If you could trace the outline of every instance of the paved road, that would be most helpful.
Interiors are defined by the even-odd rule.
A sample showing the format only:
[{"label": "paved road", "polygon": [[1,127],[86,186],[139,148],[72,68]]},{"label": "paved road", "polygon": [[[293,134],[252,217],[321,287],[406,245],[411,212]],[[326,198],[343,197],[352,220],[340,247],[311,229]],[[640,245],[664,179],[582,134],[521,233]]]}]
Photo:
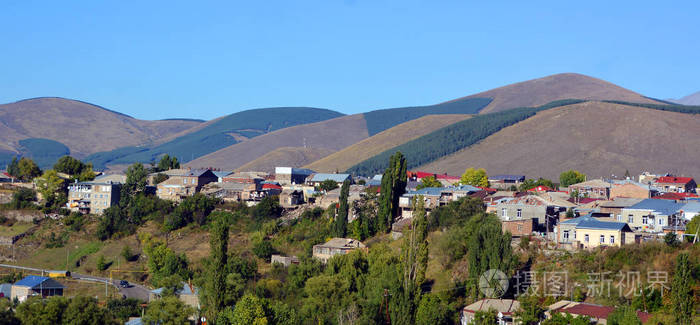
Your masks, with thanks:
[{"label": "paved road", "polygon": [[[127,298],[134,298],[148,302],[149,298],[150,289],[142,285],[131,283],[128,288],[123,288],[119,285],[120,279],[112,279],[111,285],[119,289],[121,295]],[[72,279],[105,283],[110,283],[108,278],[72,273],[71,275]],[[0,267],[10,268],[36,272],[40,274],[47,274],[49,270],[6,264],[0,264]]]},{"label": "paved road", "polygon": [[[150,289],[144,286],[130,282],[128,288],[123,288],[119,285],[120,279],[112,279],[111,285],[119,289],[121,295],[127,298],[135,298],[147,302],[149,298]],[[89,275],[85,275],[76,273],[71,273],[72,278],[76,279],[92,281],[105,283],[105,282],[109,283],[109,279],[107,278],[93,276]]]}]

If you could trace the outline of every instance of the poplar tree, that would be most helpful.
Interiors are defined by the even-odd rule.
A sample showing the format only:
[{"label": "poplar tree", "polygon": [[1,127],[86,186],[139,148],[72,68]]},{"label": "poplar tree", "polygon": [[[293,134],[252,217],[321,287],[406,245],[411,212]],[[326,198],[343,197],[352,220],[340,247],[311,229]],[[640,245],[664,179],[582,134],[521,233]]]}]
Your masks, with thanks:
[{"label": "poplar tree", "polygon": [[336,236],[342,238],[346,236],[347,230],[347,224],[348,214],[349,208],[348,201],[350,182],[349,180],[345,180],[342,185],[340,193],[339,202],[339,208],[335,222]]},{"label": "poplar tree", "polygon": [[400,197],[404,194],[407,180],[407,171],[406,160],[401,152],[397,152],[391,156],[389,166],[385,171],[382,178],[381,189],[381,193],[378,217],[379,219],[377,223],[378,227],[377,232],[381,231],[388,232],[394,220],[394,217],[398,215],[398,202]]},{"label": "poplar tree", "polygon": [[228,254],[227,250],[228,246],[229,228],[224,219],[219,217],[211,226],[210,249],[210,257],[209,274],[206,285],[206,294],[210,319],[217,319],[218,314],[226,307],[225,301],[226,287],[226,272],[228,260]]},{"label": "poplar tree", "polygon": [[677,324],[691,324],[693,312],[694,311],[693,300],[691,267],[689,263],[689,255],[686,253],[682,253],[678,255],[676,262],[676,267],[671,289],[671,293],[672,309],[676,318]]}]

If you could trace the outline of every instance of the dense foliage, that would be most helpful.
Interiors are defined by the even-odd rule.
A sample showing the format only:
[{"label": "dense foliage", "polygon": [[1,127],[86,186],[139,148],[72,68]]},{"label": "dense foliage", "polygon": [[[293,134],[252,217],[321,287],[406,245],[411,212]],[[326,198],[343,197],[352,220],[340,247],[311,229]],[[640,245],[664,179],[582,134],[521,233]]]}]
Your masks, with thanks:
[{"label": "dense foliage", "polygon": [[583,182],[586,180],[586,175],[578,171],[574,170],[567,170],[569,171],[562,172],[560,175],[560,185],[564,187],[567,187],[571,185]]},{"label": "dense foliage", "polygon": [[436,187],[441,187],[443,186],[441,182],[436,179],[434,175],[433,175],[426,177],[422,178],[420,184],[415,188],[418,190],[425,188]]},{"label": "dense foliage", "polygon": [[94,179],[95,177],[91,163],[84,163],[79,160],[67,155],[62,157],[54,164],[53,169],[57,172],[63,173],[67,174],[71,176],[73,180],[84,181],[89,181]]},{"label": "dense foliage", "polygon": [[460,180],[460,184],[469,185],[480,187],[488,187],[489,183],[488,182],[488,177],[485,169],[481,168],[477,169],[473,168],[467,168],[461,176]]},{"label": "dense foliage", "polygon": [[385,169],[390,156],[397,151],[403,152],[409,162],[408,169],[423,165],[472,145],[480,141],[506,127],[514,124],[532,116],[539,111],[582,102],[582,100],[560,100],[536,108],[518,108],[501,112],[479,115],[453,124],[390,149],[364,161],[348,169],[350,173],[357,175],[374,175]]},{"label": "dense foliage", "polygon": [[21,147],[20,150],[23,156],[30,158],[37,163],[40,168],[49,168],[61,157],[70,154],[69,148],[65,145],[55,140],[39,138],[31,138],[18,141]]},{"label": "dense foliage", "polygon": [[401,152],[397,152],[389,158],[389,165],[384,172],[381,183],[381,194],[379,198],[379,208],[377,216],[376,228],[376,232],[388,232],[393,224],[394,218],[398,216],[399,206],[399,198],[404,194],[407,181],[407,165],[406,160]]}]

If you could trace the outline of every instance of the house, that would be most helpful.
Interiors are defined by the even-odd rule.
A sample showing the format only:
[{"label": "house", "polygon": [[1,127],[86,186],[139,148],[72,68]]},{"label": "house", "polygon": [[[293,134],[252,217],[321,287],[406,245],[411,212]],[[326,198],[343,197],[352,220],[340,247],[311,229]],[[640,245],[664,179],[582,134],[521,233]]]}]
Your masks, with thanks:
[{"label": "house", "polygon": [[695,193],[697,185],[693,178],[689,177],[684,177],[664,176],[656,179],[653,183],[654,186],[662,192],[690,193]]},{"label": "house", "polygon": [[292,264],[299,264],[299,259],[295,256],[285,256],[274,254],[272,255],[271,256],[271,264],[277,263],[281,264],[286,267],[290,266]]},{"label": "house", "polygon": [[309,176],[315,172],[313,170],[301,168],[283,167],[275,167],[275,181],[282,185],[299,184],[303,184]]},{"label": "house", "polygon": [[594,179],[575,184],[569,186],[568,193],[577,192],[579,197],[593,198],[602,199],[610,199],[610,191],[612,184],[608,182],[601,179]]},{"label": "house", "polygon": [[108,208],[119,203],[122,185],[119,183],[91,181],[92,182],[79,182],[73,183],[68,186],[68,195],[67,208],[72,211],[84,213],[101,214]]},{"label": "house", "polygon": [[[501,200],[494,204],[489,204],[486,211],[494,213],[503,221],[533,219],[534,223],[537,228],[545,227],[548,231],[554,223],[551,219],[558,217],[559,213],[566,210],[567,206],[561,206],[565,203],[555,203],[551,200],[535,195],[526,195],[522,196]],[[568,206],[570,203],[565,201]]]},{"label": "house", "polygon": [[17,298],[21,303],[31,296],[40,296],[43,298],[53,296],[62,296],[65,286],[54,279],[47,277],[30,275],[17,282],[12,285],[11,294],[11,299]]},{"label": "house", "polygon": [[218,183],[222,183],[224,179],[225,178],[231,174],[233,173],[229,171],[213,171],[213,174],[217,177],[217,181]]},{"label": "house", "polygon": [[688,221],[692,220],[696,215],[700,214],[700,202],[696,201],[692,201],[685,204],[680,208],[679,212],[682,218]]},{"label": "house", "polygon": [[279,195],[282,191],[282,186],[281,186],[275,182],[264,182],[261,187],[261,192],[265,195],[262,197]]},{"label": "house", "polygon": [[461,312],[460,321],[460,325],[468,325],[473,323],[476,312],[486,312],[492,310],[497,312],[498,324],[508,325],[517,324],[514,320],[515,312],[519,310],[520,306],[519,302],[517,300],[509,299],[482,299],[471,304],[463,308]]},{"label": "house", "polygon": [[255,184],[259,185],[267,179],[269,178],[269,174],[262,172],[233,172],[235,173],[230,173],[222,178],[222,182],[226,183],[249,184]]},{"label": "house", "polygon": [[625,222],[611,222],[601,221],[588,215],[560,222],[557,226],[556,234],[558,244],[571,245],[574,249],[582,248],[587,249],[602,246],[618,246],[634,242],[635,237],[630,228]]},{"label": "house", "polygon": [[6,172],[0,172],[0,183],[13,183],[14,181],[14,177],[13,177]]},{"label": "house", "polygon": [[210,170],[206,169],[181,169],[177,170],[170,170],[169,179],[158,184],[157,185],[157,196],[162,199],[179,202],[185,197],[191,196],[198,192],[207,184],[218,181],[218,177]]},{"label": "house", "polygon": [[315,173],[308,177],[305,184],[316,187],[325,181],[330,180],[336,183],[340,188],[344,181],[348,180],[352,182],[351,174],[337,174],[319,173]]},{"label": "house", "polygon": [[503,189],[508,189],[513,186],[518,187],[525,181],[525,175],[500,174],[502,175],[493,175],[488,177],[489,186],[494,188]]},{"label": "house", "polygon": [[413,211],[413,204],[412,199],[417,196],[422,196],[424,201],[424,207],[428,212],[440,206],[447,205],[449,202],[458,200],[463,197],[465,197],[482,190],[470,185],[459,185],[461,186],[435,187],[424,188],[419,190],[407,192],[399,198],[399,207],[401,211],[401,216],[405,218],[411,218]]},{"label": "house", "polygon": [[259,190],[258,186],[255,183],[249,184],[226,182],[220,183],[210,183],[204,186],[201,190],[201,192],[212,197],[218,198],[226,202],[232,202],[255,201],[260,199]]},{"label": "house", "polygon": [[[615,307],[605,306],[581,302],[575,302],[567,300],[561,300],[549,306],[545,312],[545,317],[550,320],[555,313],[569,314],[575,317],[588,317],[592,324],[607,324],[607,319],[611,313],[615,312]],[[651,318],[651,314],[637,310],[637,317],[642,323],[646,323]]]},{"label": "house", "polygon": [[279,199],[280,205],[284,208],[291,208],[304,203],[304,192],[297,190],[289,190],[283,189],[279,195]]},{"label": "house", "polygon": [[346,238],[332,238],[327,242],[323,244],[318,244],[313,246],[312,253],[313,251],[313,257],[320,259],[324,263],[328,261],[332,256],[343,254],[347,254],[352,251],[356,249],[363,249],[367,247],[364,244],[358,240]]},{"label": "house", "polygon": [[[200,308],[199,295],[199,288],[198,288],[187,282],[182,282],[180,286],[175,290],[174,294],[185,304],[194,308],[197,310]],[[156,299],[161,298],[166,288],[157,288],[149,292],[149,301]]]},{"label": "house", "polygon": [[503,232],[509,231],[513,237],[518,237],[531,235],[537,228],[536,219],[524,219],[520,220],[510,220],[501,222]]},{"label": "house", "polygon": [[683,204],[668,200],[652,199],[645,199],[634,205],[622,209],[622,214],[623,222],[627,222],[632,229],[654,232],[658,232],[662,231],[664,227],[678,225],[680,221],[679,212]]},{"label": "house", "polygon": [[612,186],[610,190],[610,200],[618,197],[625,198],[634,198],[643,199],[650,198],[655,195],[657,191],[649,185],[647,185],[629,180],[624,180],[618,181],[612,180]]},{"label": "house", "polygon": [[93,182],[102,183],[114,183],[123,184],[125,183],[127,178],[126,175],[122,174],[104,174],[93,179]]},{"label": "house", "polygon": [[600,213],[609,214],[610,218],[611,218],[619,222],[626,222],[627,220],[623,218],[622,209],[627,208],[642,201],[644,199],[634,198],[627,198],[617,197],[607,201],[602,201],[598,203],[598,208]]},{"label": "house", "polygon": [[434,177],[438,181],[444,186],[451,186],[460,182],[461,178],[457,176],[453,176],[445,174],[438,174],[426,172],[418,171],[407,171],[407,182],[415,182],[420,183],[423,178],[430,177]]},{"label": "house", "polygon": [[643,172],[643,173],[639,175],[638,180],[639,183],[646,184],[651,184],[657,179],[664,176],[672,176],[669,174],[654,174],[647,172]]}]

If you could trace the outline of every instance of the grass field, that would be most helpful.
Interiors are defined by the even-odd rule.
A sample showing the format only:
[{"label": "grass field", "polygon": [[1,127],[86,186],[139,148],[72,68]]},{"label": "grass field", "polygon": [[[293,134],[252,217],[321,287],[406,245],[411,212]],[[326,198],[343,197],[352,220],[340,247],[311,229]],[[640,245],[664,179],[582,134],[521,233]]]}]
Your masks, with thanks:
[{"label": "grass field", "polygon": [[19,235],[26,232],[34,226],[32,223],[19,222],[15,222],[12,226],[0,226],[0,236],[14,236]]}]

